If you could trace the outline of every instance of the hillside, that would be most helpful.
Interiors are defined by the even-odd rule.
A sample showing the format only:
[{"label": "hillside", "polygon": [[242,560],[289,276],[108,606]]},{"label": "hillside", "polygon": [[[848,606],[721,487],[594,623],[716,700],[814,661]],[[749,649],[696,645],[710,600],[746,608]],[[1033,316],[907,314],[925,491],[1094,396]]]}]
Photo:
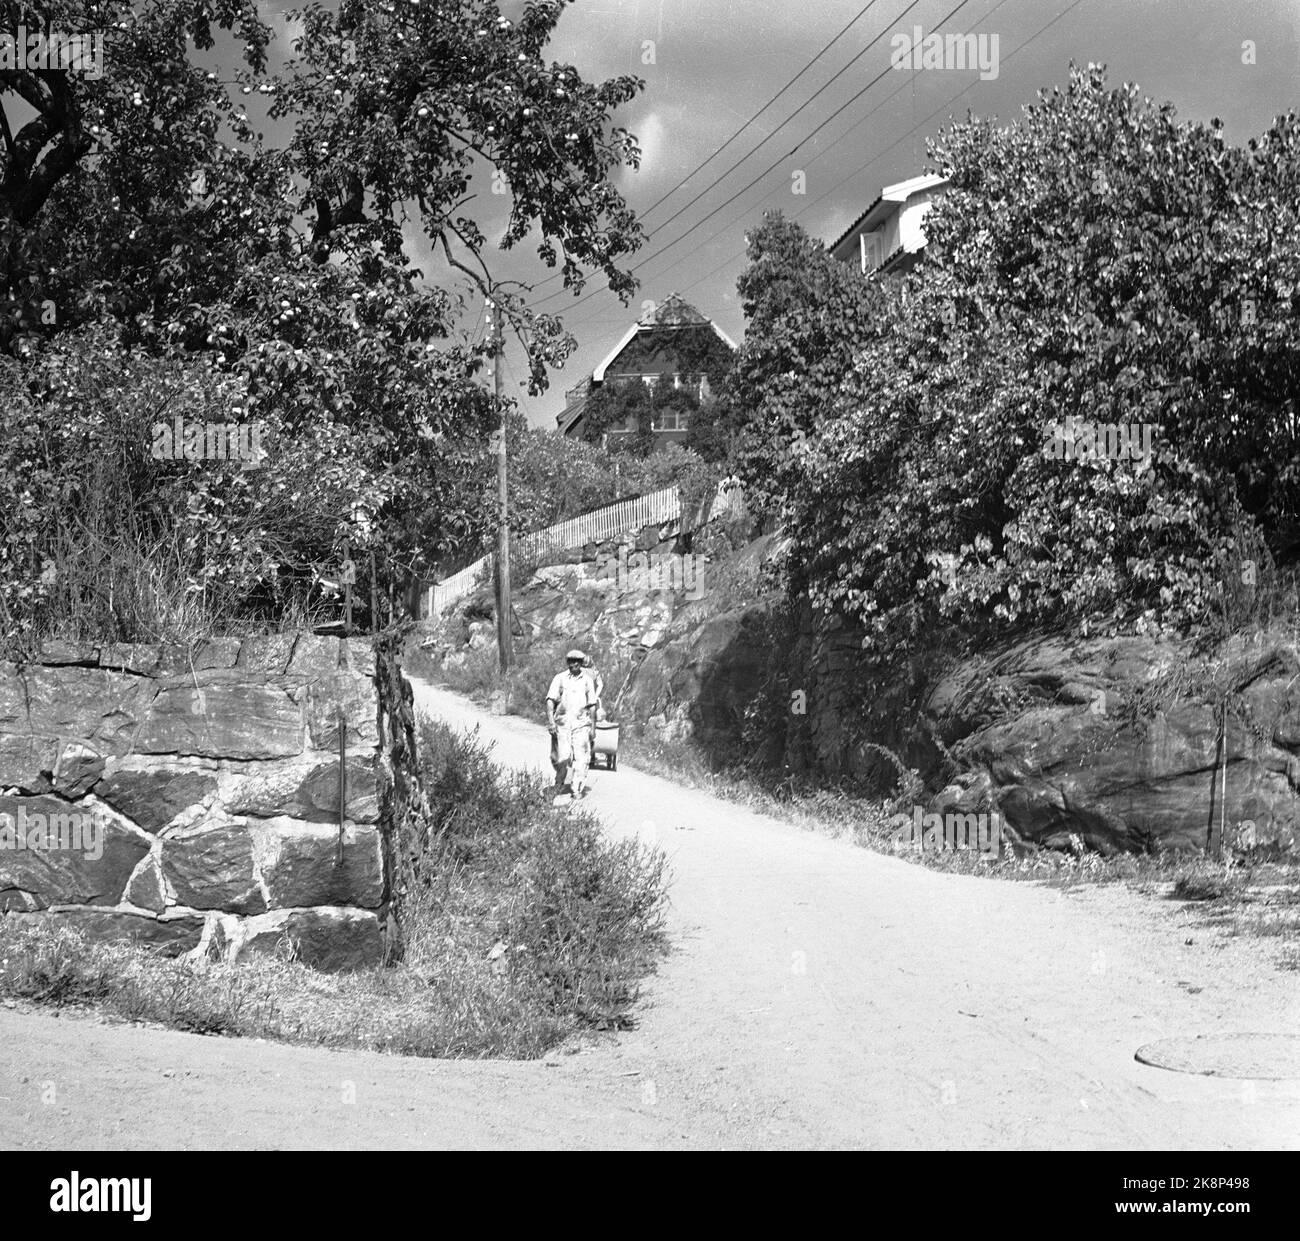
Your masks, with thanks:
[{"label": "hillside", "polygon": [[[492,592],[482,589],[442,618],[422,643],[449,685],[490,695],[499,708],[539,719],[546,685],[574,644],[589,651],[605,678],[606,710],[630,733],[653,743],[686,745],[713,769],[742,768],[762,779],[792,777],[810,785],[839,784],[933,811],[1002,811],[1012,844],[1116,853],[1167,849],[1273,855],[1294,850],[1300,825],[1300,666],[1294,618],[1279,617],[1215,645],[1158,637],[1063,638],[1036,632],[971,655],[927,651],[912,685],[873,686],[856,631],[788,605],[765,572],[778,561],[786,540],[735,521],[710,525],[684,538],[660,526],[569,554],[567,562],[539,567],[515,593],[515,669],[498,681]],[[891,733],[879,732],[859,706],[870,694],[895,694],[903,705]]]}]

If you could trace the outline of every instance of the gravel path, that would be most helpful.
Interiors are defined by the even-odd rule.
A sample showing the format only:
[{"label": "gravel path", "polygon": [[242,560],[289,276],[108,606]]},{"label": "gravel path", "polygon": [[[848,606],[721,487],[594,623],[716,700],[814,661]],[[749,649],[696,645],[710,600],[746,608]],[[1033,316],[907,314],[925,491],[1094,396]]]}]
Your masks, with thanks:
[{"label": "gravel path", "polygon": [[[661,843],[672,859],[672,953],[647,985],[634,1032],[584,1038],[539,1062],[436,1062],[223,1040],[0,1007],[0,1148],[43,1148],[820,1147],[1003,1149],[1300,1149],[1300,1081],[1234,1081],[1167,1072],[1135,1062],[1136,1049],[1161,1037],[1239,1032],[1300,1033],[1300,979],[1275,969],[1264,946],[1225,938],[1197,924],[1184,907],[1113,888],[1074,891],[946,875],[791,827],[621,764],[617,773],[596,772],[589,802],[615,834],[634,833]],[[460,726],[480,725],[505,764],[546,768],[547,738],[542,726],[487,713],[451,693],[417,682],[418,708]]]}]

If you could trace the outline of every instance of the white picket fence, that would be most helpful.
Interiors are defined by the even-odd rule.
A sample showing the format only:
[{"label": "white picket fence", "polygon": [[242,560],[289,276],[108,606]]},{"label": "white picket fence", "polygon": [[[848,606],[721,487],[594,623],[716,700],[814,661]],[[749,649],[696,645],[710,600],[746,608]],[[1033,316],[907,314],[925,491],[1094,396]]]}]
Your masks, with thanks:
[{"label": "white picket fence", "polygon": [[[680,495],[675,485],[649,494],[618,502],[526,535],[513,545],[521,555],[530,559],[547,551],[568,549],[606,540],[617,534],[677,520],[680,516]],[[495,570],[495,553],[489,553],[430,588],[424,594],[421,612],[423,618],[434,617],[475,590],[483,581],[490,581]],[[719,488],[706,519],[711,520],[741,508],[743,501],[738,481],[727,479]]]}]

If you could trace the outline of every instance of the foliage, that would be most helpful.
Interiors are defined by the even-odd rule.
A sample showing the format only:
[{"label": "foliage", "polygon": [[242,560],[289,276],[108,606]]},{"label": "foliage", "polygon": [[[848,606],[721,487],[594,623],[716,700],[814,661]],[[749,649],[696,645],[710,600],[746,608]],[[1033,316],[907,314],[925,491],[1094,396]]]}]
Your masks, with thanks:
[{"label": "foliage", "polygon": [[783,497],[804,480],[797,447],[814,435],[853,368],[856,357],[875,335],[885,297],[879,286],[862,280],[854,267],[832,260],[821,245],[779,212],[770,212],[748,239],[748,264],[737,282],[746,321],[746,335],[723,390],[737,433],[735,465],[745,484],[746,504],[759,516],[779,511]]},{"label": "foliage", "polygon": [[0,359],[0,501],[7,515],[0,533],[0,612],[7,640],[25,642],[49,635],[123,641],[183,641],[235,624],[242,604],[259,601],[266,612],[281,615],[306,610],[314,560],[327,560],[337,528],[363,529],[385,500],[386,479],[367,476],[346,426],[308,426],[291,438],[273,421],[264,426],[262,468],[245,471],[237,461],[156,460],[151,454],[153,425],[187,421],[244,423],[248,396],[236,377],[218,372],[196,357],[153,357],[106,328],[88,328],[61,335],[32,360]]},{"label": "foliage", "polygon": [[[493,296],[527,349],[533,392],[574,343],[554,316],[534,315],[484,265],[490,246],[465,204],[481,186],[505,187],[511,211],[503,246],[537,235],[539,255],[575,290],[593,268],[625,295],[633,281],[618,265],[639,243],[639,228],[609,177],[640,159],[634,139],[610,118],[642,85],[629,76],[593,84],[542,54],[565,3],[530,3],[512,24],[491,0],[448,0],[447,4],[311,6],[301,14],[304,34],[279,74],[267,74],[269,32],[252,1],[56,0],[43,14],[64,31],[104,30],[103,76],[60,70],[0,69],[0,107],[23,119],[0,158],[0,284],[9,300],[0,343],[19,363],[5,374],[5,396],[28,411],[5,416],[48,428],[61,449],[32,477],[28,448],[0,447],[0,475],[10,476],[28,514],[4,532],[8,568],[30,573],[65,558],[76,540],[30,518],[56,504],[55,470],[129,460],[138,464],[146,447],[89,415],[84,391],[73,424],[64,428],[40,375],[53,369],[92,376],[112,338],[129,354],[116,381],[124,405],[144,410],[165,387],[175,408],[184,388],[265,426],[279,460],[256,483],[298,472],[289,491],[247,505],[245,494],[222,495],[240,531],[239,566],[211,548],[174,565],[176,583],[222,579],[230,613],[262,614],[283,602],[269,585],[295,565],[324,560],[336,577],[344,553],[375,551],[399,588],[480,546],[492,527],[481,484],[491,467],[485,439],[500,417],[477,379],[487,348],[456,339],[464,295],[427,284],[406,253],[412,228],[424,232],[446,264],[443,274]],[[192,523],[185,485],[147,468],[125,482],[112,529],[136,539],[136,564],[160,534]],[[231,85],[203,67],[199,55],[239,37],[247,64]],[[40,604],[41,590],[30,577],[5,588],[10,617]],[[288,138],[274,149],[254,129],[260,111]],[[214,472],[185,463],[188,488],[203,493]],[[17,28],[23,6],[0,3],[6,28]],[[108,469],[96,485],[106,498],[113,480]]]},{"label": "foliage", "polygon": [[[1245,150],[1226,146],[1218,125],[1176,124],[1171,107],[1155,107],[1131,86],[1108,92],[1100,69],[1073,70],[1068,90],[1046,93],[1005,129],[974,120],[944,131],[931,153],[952,184],[928,214],[926,260],[901,282],[863,281],[784,222],[770,220],[751,242],[751,265],[740,283],[751,322],[731,386],[748,419],[741,469],[749,500],[780,516],[792,536],[789,589],[862,625],[870,658],[892,660],[946,629],[963,642],[1022,625],[1068,624],[1082,631],[1196,626],[1263,537],[1275,557],[1293,548],[1300,491],[1296,383],[1300,346],[1300,119],[1288,114]],[[1099,424],[1151,425],[1156,460],[1053,459],[1044,452],[1052,426],[1069,416]]]},{"label": "foliage", "polygon": [[[568,438],[527,426],[521,414],[510,417],[507,430],[511,531],[517,534],[535,531],[610,504],[675,485],[679,486],[686,512],[691,512],[717,489],[717,469],[680,444],[670,442],[646,458],[630,453],[613,453],[583,440]],[[494,473],[482,489],[482,525],[488,531],[496,530],[496,486]],[[513,564],[512,575],[521,580],[520,566]]]},{"label": "foliage", "polygon": [[678,442],[667,442],[657,451],[646,457],[639,457],[633,454],[617,454],[614,458],[618,465],[624,495],[633,496],[648,494],[676,484],[683,489],[683,497],[688,505],[691,498],[699,496],[715,477],[714,469],[700,459],[698,455]]},{"label": "foliage", "polygon": [[430,954],[440,957],[450,907],[486,957],[495,942],[503,945],[502,970],[538,985],[555,1013],[600,1026],[626,1026],[637,979],[650,970],[661,947],[665,891],[664,855],[635,841],[605,842],[595,818],[580,814],[555,815],[540,775],[499,768],[476,733],[466,736],[426,720],[420,738],[422,783],[430,803],[430,817],[398,844],[403,870],[399,883],[409,961],[417,965]]},{"label": "foliage", "polygon": [[593,390],[586,400],[581,431],[585,441],[593,444],[610,443],[609,432],[628,430],[630,434],[612,437],[617,451],[644,457],[654,452],[656,428],[663,423],[663,415],[671,412],[691,418],[701,405],[696,395],[685,388],[674,388],[670,381],[662,379],[652,387],[638,379],[608,380]]},{"label": "foliage", "polygon": [[508,434],[510,481],[511,527],[517,531],[534,531],[614,502],[621,497],[633,494],[615,474],[615,460],[599,446],[527,426],[521,415],[513,420]]},{"label": "foliage", "polygon": [[[589,394],[583,416],[583,436],[590,443],[602,442],[611,430],[636,428],[634,434],[620,438],[623,447],[641,457],[654,450],[656,428],[662,424],[664,413],[674,412],[686,418],[688,431],[700,424],[695,438],[712,453],[717,437],[704,429],[714,427],[716,399],[732,363],[733,351],[709,324],[692,324],[639,334],[620,355],[616,366],[626,374],[612,375]],[[658,376],[652,387],[638,378],[641,373]],[[681,376],[681,387],[674,387],[673,375]]]}]

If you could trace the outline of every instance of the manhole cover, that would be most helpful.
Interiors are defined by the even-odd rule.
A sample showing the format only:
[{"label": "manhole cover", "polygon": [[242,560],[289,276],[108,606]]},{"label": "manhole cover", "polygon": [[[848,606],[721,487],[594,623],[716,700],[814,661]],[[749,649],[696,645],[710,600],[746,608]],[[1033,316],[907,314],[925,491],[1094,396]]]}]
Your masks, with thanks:
[{"label": "manhole cover", "polygon": [[1141,1063],[1172,1071],[1238,1079],[1275,1080],[1300,1078],[1300,1035],[1244,1033],[1162,1039],[1141,1047],[1134,1056]]}]

